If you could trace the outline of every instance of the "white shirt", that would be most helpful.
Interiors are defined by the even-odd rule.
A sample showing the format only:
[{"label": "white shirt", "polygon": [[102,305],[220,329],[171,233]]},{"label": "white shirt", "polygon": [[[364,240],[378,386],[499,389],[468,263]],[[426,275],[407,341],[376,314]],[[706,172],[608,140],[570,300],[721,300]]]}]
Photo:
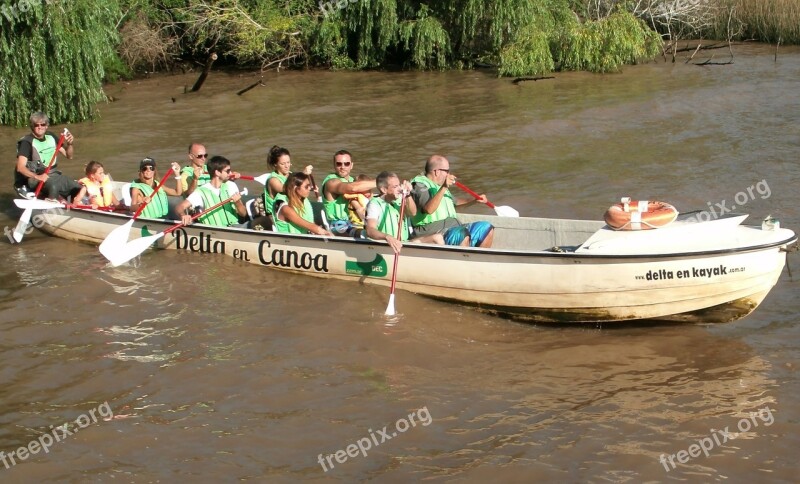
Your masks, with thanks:
[{"label": "white shirt", "polygon": [[366,214],[365,218],[370,219],[377,220],[379,223],[383,213],[382,207],[377,203],[368,203],[366,209]]}]

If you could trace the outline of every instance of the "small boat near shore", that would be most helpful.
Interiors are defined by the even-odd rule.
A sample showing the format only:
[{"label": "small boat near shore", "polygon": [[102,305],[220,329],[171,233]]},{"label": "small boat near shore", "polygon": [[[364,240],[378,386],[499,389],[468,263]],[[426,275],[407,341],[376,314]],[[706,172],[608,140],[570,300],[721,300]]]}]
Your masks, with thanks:
[{"label": "small boat near shore", "polygon": [[[495,216],[460,214],[461,221],[488,220],[495,226],[494,247],[487,249],[415,244],[404,244],[397,274],[397,288],[437,299],[472,306],[488,312],[536,322],[559,323],[585,323],[648,320],[699,323],[721,323],[740,319],[756,309],[776,283],[785,265],[788,247],[798,241],[794,231],[773,225],[758,227],[742,225],[747,215],[729,213],[715,220],[699,221],[691,214],[680,214],[674,222],[652,231],[614,231],[602,221]],[[313,276],[389,286],[394,255],[387,243],[361,239],[290,234],[194,224],[172,231],[154,244],[156,248],[188,251],[199,255],[222,254],[256,265]],[[50,235],[74,241],[99,245],[112,230],[130,221],[131,215],[97,210],[56,208],[35,211],[33,224]],[[156,234],[176,224],[175,220],[135,219],[129,240]]]}]

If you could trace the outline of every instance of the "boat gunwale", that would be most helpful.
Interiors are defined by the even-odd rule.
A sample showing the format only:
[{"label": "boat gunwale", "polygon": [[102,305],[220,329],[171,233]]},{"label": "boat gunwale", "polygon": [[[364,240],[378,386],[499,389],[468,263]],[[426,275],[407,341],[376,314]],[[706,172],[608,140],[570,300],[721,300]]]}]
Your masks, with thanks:
[{"label": "boat gunwale", "polygon": [[[652,259],[667,260],[680,258],[753,252],[778,247],[787,246],[798,241],[797,233],[781,241],[735,248],[687,252],[639,254],[599,254],[568,252],[550,252],[546,250],[522,250],[470,247],[452,246],[432,244],[414,244],[404,246],[412,250],[428,250],[472,254],[501,255],[520,257],[542,257],[584,259],[623,259],[627,260],[644,259]],[[310,240],[333,240],[350,244],[365,244],[389,247],[387,242],[368,239],[357,239],[350,237],[324,237],[313,234],[297,234],[269,231],[260,231],[238,227],[205,226],[201,224],[193,224],[185,227],[198,227],[243,234],[294,238]],[[68,207],[67,211],[77,211],[105,217],[131,219],[132,215],[119,213],[96,210],[88,208],[76,208]],[[150,221],[169,226],[176,226],[179,222],[174,220],[139,217],[136,221]],[[758,230],[757,226],[743,225],[754,230]],[[48,210],[36,210],[46,212]]]}]

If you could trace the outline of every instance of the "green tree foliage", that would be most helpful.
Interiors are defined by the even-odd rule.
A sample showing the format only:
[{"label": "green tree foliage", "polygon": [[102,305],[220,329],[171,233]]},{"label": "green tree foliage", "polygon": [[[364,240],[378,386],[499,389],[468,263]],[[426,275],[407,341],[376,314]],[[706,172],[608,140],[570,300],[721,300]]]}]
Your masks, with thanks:
[{"label": "green tree foliage", "polygon": [[448,33],[438,19],[430,15],[427,5],[422,4],[415,18],[403,21],[399,26],[398,37],[402,50],[409,56],[407,64],[420,69],[428,69],[432,68],[443,69],[447,67],[451,49]]},{"label": "green tree foliage", "polygon": [[596,72],[609,72],[618,71],[623,65],[635,63],[639,60],[652,58],[660,52],[661,40],[657,33],[646,28],[641,20],[637,19],[630,12],[618,11],[605,18],[580,24],[576,21],[565,24],[554,39],[556,46],[553,50],[556,64],[563,70],[586,70]]},{"label": "green tree foliage", "polygon": [[115,25],[119,17],[118,5],[113,2],[98,3],[86,0],[51,0],[47,2],[37,1],[1,2],[0,7],[0,123],[20,126],[27,123],[31,112],[40,110],[45,112],[56,122],[74,122],[93,117],[96,102],[104,98],[102,83],[104,76],[104,65],[113,61],[114,53],[112,46],[116,43]]},{"label": "green tree foliage", "polygon": [[346,53],[356,68],[372,68],[394,63],[417,69],[442,69],[452,67],[469,67],[479,62],[497,65],[499,74],[513,76],[542,74],[557,69],[576,69],[606,72],[620,69],[621,65],[654,56],[660,38],[642,22],[625,12],[618,11],[600,20],[581,23],[571,9],[569,0],[448,0],[425,2],[409,0],[359,0],[354,3],[332,0],[321,24],[312,37],[312,51],[322,63],[339,67],[349,65],[341,60]]}]

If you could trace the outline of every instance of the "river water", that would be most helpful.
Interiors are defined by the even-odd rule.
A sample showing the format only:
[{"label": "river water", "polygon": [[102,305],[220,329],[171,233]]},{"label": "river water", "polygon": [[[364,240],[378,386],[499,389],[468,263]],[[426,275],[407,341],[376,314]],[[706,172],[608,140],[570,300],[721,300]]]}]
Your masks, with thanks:
[{"label": "river water", "polygon": [[[400,291],[397,297],[398,319],[385,320],[386,289],[288,274],[218,256],[163,251],[144,255],[137,266],[108,267],[96,248],[33,233],[16,246],[0,242],[0,346],[0,480],[7,482],[91,481],[96,482],[234,482],[458,480],[464,482],[605,481],[796,482],[800,421],[799,332],[797,286],[785,272],[762,306],[744,320],[722,325],[648,325],[557,327],[522,324]],[[182,94],[197,74],[136,81],[107,88],[118,101],[100,105],[98,122],[69,126],[76,137],[76,160],[62,160],[61,169],[77,177],[88,160],[100,160],[115,179],[133,178],[142,157],[184,162],[188,142],[202,140],[211,154],[225,154],[242,173],[263,173],[267,148],[276,143],[291,149],[295,167],[313,163],[321,179],[336,149],[353,151],[356,172],[373,174],[389,168],[411,178],[431,153],[447,154],[460,181],[527,215],[597,219],[621,196],[669,201],[683,211],[735,205],[756,223],[770,213],[788,228],[800,229],[800,130],[800,49],[782,47],[775,61],[773,47],[737,46],[733,65],[701,67],[660,62],[626,68],[623,74],[563,73],[552,79],[516,85],[485,72],[418,73],[283,72],[266,74],[265,85],[238,97],[235,92],[257,80],[253,75],[213,73],[199,93]],[[13,227],[20,213],[11,204],[10,181],[2,192],[0,224]],[[0,137],[10,176],[15,141],[26,130],[1,128]],[[714,61],[727,61],[727,52],[716,51]],[[800,257],[789,255],[796,271]]]}]

